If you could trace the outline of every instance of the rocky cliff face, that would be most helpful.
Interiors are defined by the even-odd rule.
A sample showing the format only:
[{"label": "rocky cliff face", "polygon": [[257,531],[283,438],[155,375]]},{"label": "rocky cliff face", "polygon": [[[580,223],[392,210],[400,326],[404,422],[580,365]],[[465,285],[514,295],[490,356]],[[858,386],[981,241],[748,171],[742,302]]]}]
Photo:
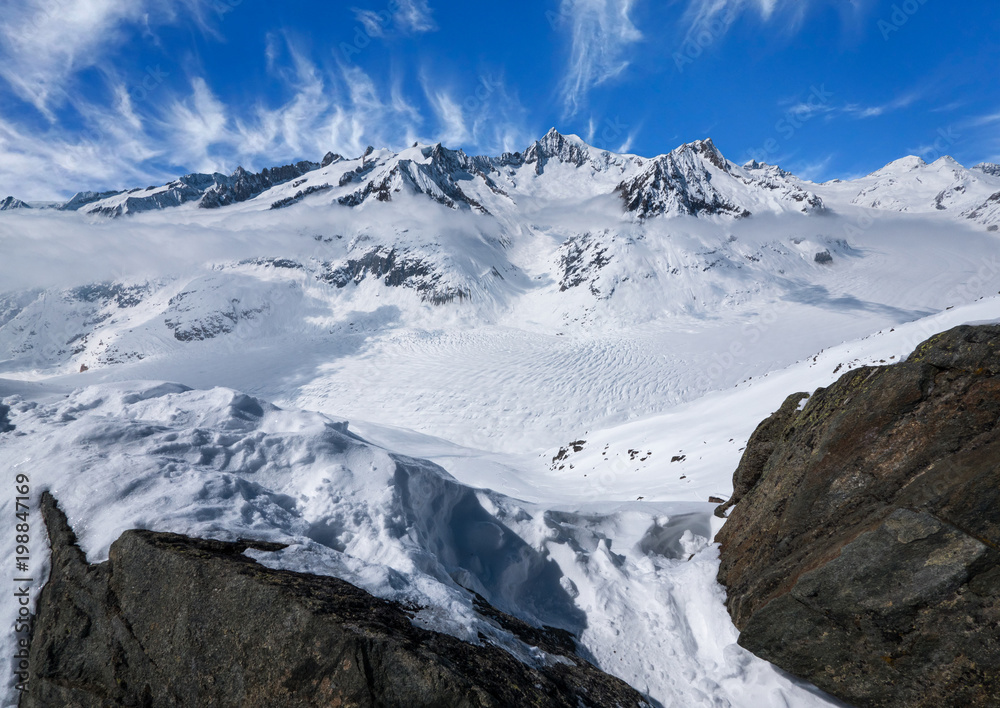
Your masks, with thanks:
[{"label": "rocky cliff face", "polygon": [[41,504],[52,547],[52,571],[39,602],[31,648],[29,688],[20,701],[22,708],[65,706],[341,706],[409,708],[439,706],[639,707],[647,705],[640,694],[577,657],[569,633],[531,627],[479,601],[480,612],[534,648],[541,659],[532,667],[486,641],[477,646],[415,626],[410,620],[417,609],[381,600],[340,579],[267,569],[243,554],[246,549],[277,550],[279,546],[251,542],[227,543],[145,531],[127,531],[112,545],[108,562],[89,566],[55,500],[46,493]]},{"label": "rocky cliff face", "polygon": [[760,427],[750,441],[736,478],[736,508],[718,536],[722,557],[719,579],[727,588],[729,613],[741,631],[740,645],[828,692],[858,706],[995,706],[1000,704],[1000,465],[1000,326],[963,326],[929,339],[902,364],[853,370],[829,388],[819,390],[797,411],[798,393]]}]

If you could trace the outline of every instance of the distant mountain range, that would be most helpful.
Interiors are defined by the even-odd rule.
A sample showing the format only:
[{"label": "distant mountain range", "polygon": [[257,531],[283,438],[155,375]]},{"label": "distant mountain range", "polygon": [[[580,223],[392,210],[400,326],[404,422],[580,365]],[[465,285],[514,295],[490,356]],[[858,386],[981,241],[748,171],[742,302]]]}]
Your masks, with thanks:
[{"label": "distant mountain range", "polygon": [[[577,197],[617,196],[624,210],[640,219],[679,215],[742,218],[763,213],[800,212],[818,214],[843,202],[903,212],[947,211],[987,226],[1000,223],[1000,165],[984,163],[968,170],[947,156],[929,165],[918,157],[905,157],[863,178],[815,185],[772,165],[753,162],[740,166],[726,159],[710,139],[692,142],[653,159],[598,150],[575,136],[563,135],[554,129],[522,151],[494,157],[473,156],[438,145],[418,145],[398,153],[370,148],[354,160],[330,152],[319,162],[305,161],[251,173],[241,167],[231,174],[189,174],[164,185],[109,192],[80,192],[55,209],[115,217],[186,206],[211,210],[249,201],[257,209],[284,209],[301,202],[357,207],[371,200],[390,202],[401,192],[423,195],[450,208],[489,214],[508,213],[526,199],[571,192]],[[10,197],[0,202],[0,211],[30,207],[26,202]]]},{"label": "distant mountain range", "polygon": [[[473,156],[438,145],[417,145],[401,152],[370,149],[353,160],[330,152],[323,159],[249,173],[187,175],[162,186],[119,192],[81,192],[62,205],[29,205],[12,197],[0,202],[0,210],[26,211],[23,219],[0,219],[16,229],[42,223],[61,211],[87,215],[87,219],[59,218],[59,229],[73,228],[72,247],[85,255],[96,223],[142,214],[133,224],[162,231],[164,242],[199,259],[203,234],[233,244],[222,261],[212,255],[195,270],[160,267],[161,251],[139,272],[100,277],[81,265],[82,278],[62,288],[0,292],[0,373],[33,366],[74,369],[133,361],[207,340],[257,342],[291,337],[311,341],[329,336],[328,318],[343,319],[353,333],[363,312],[399,311],[400,322],[423,321],[430,305],[479,324],[530,320],[549,333],[597,322],[620,328],[687,314],[700,317],[785,299],[859,308],[862,295],[888,304],[900,299],[881,284],[895,267],[938,268],[939,259],[953,259],[953,273],[931,277],[965,283],[982,265],[968,253],[993,254],[992,234],[1000,224],[1000,166],[987,164],[968,169],[946,156],[929,165],[918,157],[903,158],[861,179],[813,184],[770,164],[730,162],[710,140],[696,141],[654,158],[610,153],[553,130],[523,151],[494,157]],[[927,310],[925,278],[914,271],[905,275],[914,315]],[[888,240],[882,235],[893,222],[906,239]],[[954,240],[959,230],[977,240],[959,247]],[[855,292],[854,298],[832,298],[830,292]],[[869,229],[879,215],[892,216]]]}]

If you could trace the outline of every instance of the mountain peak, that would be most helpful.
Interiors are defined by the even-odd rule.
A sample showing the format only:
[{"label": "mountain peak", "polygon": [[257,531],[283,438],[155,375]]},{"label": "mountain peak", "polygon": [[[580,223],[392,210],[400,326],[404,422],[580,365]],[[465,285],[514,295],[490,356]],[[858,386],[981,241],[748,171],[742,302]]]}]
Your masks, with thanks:
[{"label": "mountain peak", "polygon": [[0,211],[4,211],[18,209],[31,209],[30,205],[12,196],[9,196],[4,199],[0,200]]},{"label": "mountain peak", "polygon": [[581,166],[587,162],[590,156],[589,147],[578,135],[563,135],[553,127],[541,139],[536,141],[525,151],[523,157],[525,164],[536,164],[536,173],[540,175],[544,171],[545,163],[551,160]]},{"label": "mountain peak", "polygon": [[675,149],[671,154],[679,156],[688,153],[692,153],[707,161],[722,171],[728,172],[729,168],[726,159],[716,146],[710,137],[684,144]]},{"label": "mountain peak", "polygon": [[888,172],[910,171],[928,166],[926,162],[923,158],[914,155],[910,155],[891,162],[882,168],[870,174],[881,175]]}]

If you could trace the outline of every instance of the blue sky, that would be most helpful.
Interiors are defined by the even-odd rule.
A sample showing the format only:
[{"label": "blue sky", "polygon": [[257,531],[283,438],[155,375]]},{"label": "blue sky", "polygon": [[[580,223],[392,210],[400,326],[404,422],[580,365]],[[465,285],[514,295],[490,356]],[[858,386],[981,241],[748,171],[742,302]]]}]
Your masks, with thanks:
[{"label": "blue sky", "polygon": [[522,149],[552,126],[609,149],[654,155],[699,138],[712,137],[729,159],[771,161],[812,180],[857,176],[910,153],[932,159],[947,153],[967,165],[1000,159],[1000,2],[973,0],[957,4],[933,0],[546,0],[474,3],[445,0],[286,0],[0,0],[0,193],[36,200],[62,197],[78,190],[147,186],[187,172],[255,168],[320,157],[328,150],[357,156],[367,144],[400,148],[419,140],[489,154]]}]

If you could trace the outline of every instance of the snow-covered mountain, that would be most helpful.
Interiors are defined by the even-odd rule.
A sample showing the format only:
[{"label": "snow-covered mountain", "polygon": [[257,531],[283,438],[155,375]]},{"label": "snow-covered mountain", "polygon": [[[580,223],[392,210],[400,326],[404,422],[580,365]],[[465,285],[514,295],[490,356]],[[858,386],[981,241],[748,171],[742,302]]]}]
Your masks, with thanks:
[{"label": "snow-covered mountain", "polygon": [[12,196],[8,196],[0,201],[0,211],[5,211],[9,210],[31,208],[28,204]]},{"label": "snow-covered mountain", "polygon": [[[626,679],[665,705],[830,705],[738,649],[717,585],[710,497],[727,496],[732,472],[752,428],[791,392],[829,384],[844,367],[895,360],[933,332],[964,320],[1000,318],[1000,236],[990,231],[1000,215],[1000,177],[987,165],[968,170],[946,157],[932,164],[908,157],[859,180],[813,184],[770,164],[729,162],[710,140],[696,141],[654,158],[610,153],[552,130],[521,152],[485,158],[433,144],[339,156],[260,171],[186,176],[162,186],[124,192],[81,192],[57,208],[12,209],[0,216],[0,421],[3,445],[82,520],[83,539],[98,557],[126,523],[209,535],[254,534],[296,543],[280,560],[286,567],[342,575],[379,593],[425,603],[429,624],[468,615],[470,587],[529,621],[557,621],[523,604],[525,594],[557,592],[599,667]],[[541,564],[513,562],[510,549]]]},{"label": "snow-covered mountain", "polygon": [[80,192],[58,209],[115,217],[188,205],[208,209],[249,202],[258,210],[286,208],[301,202],[342,207],[358,207],[370,201],[390,202],[402,194],[421,195],[451,208],[518,220],[527,206],[542,198],[567,203],[614,197],[622,211],[638,220],[661,216],[700,216],[733,218],[794,212],[818,215],[855,206],[909,213],[944,212],[988,227],[997,224],[996,195],[1000,193],[1000,167],[987,162],[968,169],[946,156],[929,165],[916,156],[904,157],[863,178],[815,185],[779,168],[753,161],[741,166],[726,159],[710,139],[696,141],[654,158],[617,154],[589,146],[582,139],[552,130],[523,151],[494,157],[470,155],[438,145],[416,145],[400,152],[370,148],[354,160],[330,152],[319,162],[305,161],[251,173],[241,167],[231,174],[189,174],[165,185],[110,192]]},{"label": "snow-covered mountain", "polygon": [[919,157],[909,156],[893,162],[881,169],[861,179],[824,185],[827,189],[830,201],[836,202],[852,195],[851,204],[877,209],[911,213],[945,212],[957,218],[966,218],[988,226],[993,222],[984,218],[984,208],[992,197],[1000,192],[1000,172],[989,169],[996,166],[980,165],[971,169],[965,168],[952,158],[945,156],[929,164]]},{"label": "snow-covered mountain", "polygon": [[[33,222],[0,221],[11,236],[33,224],[65,234],[75,243],[104,233],[128,240],[114,247],[125,252],[170,239],[170,254],[185,265],[138,270],[125,265],[98,278],[67,262],[71,287],[17,288],[0,295],[0,371],[15,371],[27,366],[76,371],[139,361],[212,341],[319,340],[344,327],[356,331],[365,318],[350,313],[397,312],[400,323],[460,320],[472,326],[518,326],[549,335],[571,336],[577,329],[659,326],[679,317],[714,318],[756,309],[763,304],[790,299],[824,306],[847,297],[870,308],[916,313],[933,311],[954,282],[977,268],[956,263],[952,279],[938,276],[939,262],[925,260],[911,240],[890,245],[890,235],[914,230],[908,219],[917,219],[929,252],[938,252],[940,238],[956,239],[955,224],[972,226],[964,252],[990,253],[995,239],[975,230],[1000,221],[1000,179],[984,168],[966,170],[948,157],[929,165],[918,158],[904,158],[856,182],[808,183],[775,166],[752,162],[742,166],[727,161],[711,140],[696,141],[653,159],[602,151],[553,130],[521,152],[478,158],[437,145],[415,146],[401,152],[370,149],[354,160],[330,153],[319,162],[301,162],[256,173],[189,175],[163,186],[118,193],[79,192],[60,210],[99,216],[130,216],[129,226],[101,219],[93,223],[67,215],[54,223],[52,210],[32,210]],[[885,262],[905,263],[941,283],[920,289],[905,302],[873,285],[876,279],[891,280]],[[875,214],[900,214],[872,230]],[[957,258],[957,250],[936,256],[949,263]],[[235,242],[255,238],[252,248]],[[202,258],[207,242],[217,246]],[[906,274],[900,287],[913,288]]]},{"label": "snow-covered mountain", "polygon": [[233,174],[190,174],[163,186],[108,193],[81,192],[61,208],[114,217],[195,203],[202,208],[216,208],[255,199],[259,208],[283,208],[307,199],[356,208],[370,199],[390,202],[397,193],[421,194],[447,206],[486,213],[516,206],[524,199],[544,194],[575,194],[581,198],[618,194],[625,209],[643,218],[655,215],[725,214],[742,217],[755,213],[822,209],[822,201],[783,171],[745,170],[725,159],[710,140],[698,141],[651,160],[597,150],[575,136],[565,136],[553,130],[521,152],[494,157],[472,157],[439,145],[416,146],[398,153],[370,148],[360,157],[350,161],[330,152],[320,163],[304,162],[251,173],[239,167]]}]

